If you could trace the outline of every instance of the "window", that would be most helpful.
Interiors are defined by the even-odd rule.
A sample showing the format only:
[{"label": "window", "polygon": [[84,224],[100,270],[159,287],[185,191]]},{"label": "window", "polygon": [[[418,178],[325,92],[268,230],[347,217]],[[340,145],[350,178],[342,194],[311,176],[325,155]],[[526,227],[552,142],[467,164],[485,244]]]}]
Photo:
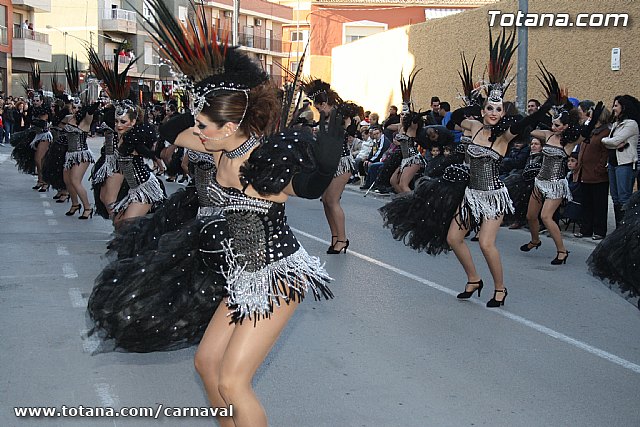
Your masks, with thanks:
[{"label": "window", "polygon": [[299,62],[295,61],[289,63],[289,69],[292,73],[296,73],[298,66]]},{"label": "window", "polygon": [[290,41],[295,42],[306,42],[308,38],[308,30],[305,30],[301,31],[292,31],[290,34]]},{"label": "window", "polygon": [[357,40],[364,38],[366,36],[358,35],[347,35],[346,38],[346,43],[350,43]]},{"label": "window", "polygon": [[155,22],[155,18],[153,14],[152,15],[151,10],[148,4],[147,0],[145,0],[143,3],[143,16],[152,22]]},{"label": "window", "polygon": [[153,59],[154,61],[153,48],[153,44],[149,42],[145,42],[144,49],[144,62],[147,66],[148,65],[154,64]]},{"label": "window", "polygon": [[178,17],[181,22],[186,23],[187,21],[187,17],[188,11],[187,7],[183,6],[179,6],[178,9]]}]

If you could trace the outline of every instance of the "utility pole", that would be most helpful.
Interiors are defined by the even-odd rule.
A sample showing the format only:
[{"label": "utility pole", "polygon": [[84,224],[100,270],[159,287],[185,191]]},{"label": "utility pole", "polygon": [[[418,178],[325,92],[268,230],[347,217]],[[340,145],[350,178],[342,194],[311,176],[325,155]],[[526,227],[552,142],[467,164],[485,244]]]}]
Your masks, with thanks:
[{"label": "utility pole", "polygon": [[240,4],[240,0],[234,0],[233,3],[234,8],[232,20],[233,24],[232,33],[232,44],[236,47],[239,43],[239,36],[238,38],[239,24]]},{"label": "utility pole", "polygon": [[[516,107],[521,112],[526,112],[527,97],[528,59],[528,27],[523,25],[523,26],[518,27],[518,44],[517,67],[517,86]],[[519,0],[519,10],[524,14],[528,13],[528,0]]]}]

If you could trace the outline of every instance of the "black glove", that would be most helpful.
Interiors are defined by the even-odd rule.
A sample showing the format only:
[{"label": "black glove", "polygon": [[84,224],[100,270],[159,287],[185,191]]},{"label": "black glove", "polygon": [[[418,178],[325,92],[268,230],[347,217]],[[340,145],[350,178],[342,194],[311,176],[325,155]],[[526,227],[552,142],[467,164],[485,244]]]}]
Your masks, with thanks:
[{"label": "black glove", "polygon": [[100,103],[99,102],[95,102],[89,106],[87,110],[87,114],[90,115],[94,115],[99,108],[100,107]]},{"label": "black glove", "polygon": [[527,127],[531,126],[532,127],[543,120],[548,111],[552,108],[553,102],[550,98],[534,113],[522,119],[515,123],[510,126],[509,131],[514,135],[519,135],[523,133]]},{"label": "black glove", "polygon": [[103,121],[109,129],[114,130],[115,130],[115,107],[112,105],[105,107],[103,111]]},{"label": "black glove", "polygon": [[345,136],[345,132],[342,126],[343,117],[334,110],[332,110],[327,127],[326,115],[321,113],[319,125],[319,129],[316,142],[313,146],[313,151],[316,163],[316,168],[309,172],[301,172],[295,175],[292,179],[292,186],[297,196],[310,199],[314,199],[320,197],[332,180],[335,173],[342,154],[343,143]]},{"label": "black glove", "polygon": [[584,138],[586,143],[589,143],[589,139],[591,136],[592,132],[595,128],[597,122],[601,114],[604,109],[604,105],[602,101],[599,101],[592,113],[591,119],[588,125],[581,126],[580,135]]},{"label": "black glove", "polygon": [[193,115],[184,113],[175,115],[159,127],[160,140],[169,142],[170,144],[174,144],[179,134],[185,130],[195,125],[195,121]]}]

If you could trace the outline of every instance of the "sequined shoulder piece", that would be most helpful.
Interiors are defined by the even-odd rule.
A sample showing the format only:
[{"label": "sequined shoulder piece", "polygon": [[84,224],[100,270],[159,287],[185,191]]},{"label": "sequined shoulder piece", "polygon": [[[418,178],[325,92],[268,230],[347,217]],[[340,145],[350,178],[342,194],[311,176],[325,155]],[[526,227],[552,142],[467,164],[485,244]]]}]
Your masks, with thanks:
[{"label": "sequined shoulder piece", "polygon": [[222,206],[224,211],[249,211],[261,214],[267,214],[275,202],[273,202],[248,196],[244,194],[239,190],[221,186],[216,180],[212,180],[207,187],[210,196],[214,201]]},{"label": "sequined shoulder piece", "polygon": [[211,154],[204,153],[192,150],[187,150],[188,154],[189,161],[193,162],[195,164],[202,162],[208,163],[212,163],[214,162],[213,157]]}]

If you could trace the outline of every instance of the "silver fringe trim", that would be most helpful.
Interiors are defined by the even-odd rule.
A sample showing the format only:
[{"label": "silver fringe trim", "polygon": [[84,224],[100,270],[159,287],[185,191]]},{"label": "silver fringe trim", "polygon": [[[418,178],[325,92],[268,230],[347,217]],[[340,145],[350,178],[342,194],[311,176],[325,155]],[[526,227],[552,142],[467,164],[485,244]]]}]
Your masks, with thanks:
[{"label": "silver fringe trim", "polygon": [[198,217],[199,218],[217,215],[222,211],[222,207],[216,207],[210,206],[202,207],[202,206],[198,208],[197,218]]},{"label": "silver fringe trim", "polygon": [[30,144],[30,147],[35,150],[36,149],[39,142],[44,140],[45,141],[51,142],[53,141],[53,137],[50,131],[45,131],[47,132],[38,133]]},{"label": "silver fringe trim", "polygon": [[496,190],[487,190],[489,191],[471,189],[467,187],[465,193],[463,204],[463,209],[461,209],[461,218],[464,223],[468,224],[468,214],[472,215],[478,224],[484,219],[496,219],[502,215],[516,212],[515,211],[506,186]]},{"label": "silver fringe trim", "polygon": [[92,179],[92,183],[95,185],[103,182],[109,177],[113,175],[117,170],[117,160],[115,154],[105,155],[104,162],[102,166],[93,174]]},{"label": "silver fringe trim", "polygon": [[302,246],[296,252],[265,267],[255,272],[249,272],[245,270],[246,264],[242,261],[243,255],[234,252],[231,241],[227,239],[223,244],[225,249],[228,268],[223,274],[227,280],[228,306],[233,308],[231,315],[240,321],[246,317],[258,320],[265,317],[269,317],[274,308],[281,305],[280,299],[287,303],[291,300],[302,301],[309,287],[317,300],[322,296],[332,296],[330,292],[325,286],[331,279],[318,258],[310,256]]},{"label": "silver fringe trim", "polygon": [[355,168],[355,162],[351,155],[342,156],[338,164],[337,169],[333,177],[338,177],[346,173],[352,173]]},{"label": "silver fringe trim", "polygon": [[412,165],[419,164],[423,166],[425,165],[424,157],[420,154],[416,154],[416,155],[406,158],[401,161],[400,169],[400,173],[401,172],[407,167]]},{"label": "silver fringe trim", "polygon": [[535,187],[538,189],[545,199],[565,199],[568,201],[572,201],[573,199],[569,185],[566,177],[556,181],[541,180],[536,177],[534,183],[535,181]]},{"label": "silver fringe trim", "polygon": [[67,152],[65,155],[65,159],[64,170],[70,170],[74,165],[78,165],[86,162],[91,163],[95,162],[94,158],[90,150],[86,150]]},{"label": "silver fringe trim", "polygon": [[153,204],[161,201],[165,199],[164,193],[158,181],[152,173],[148,180],[134,188],[130,188],[127,195],[113,207],[114,214],[124,210],[132,203],[138,203]]}]

